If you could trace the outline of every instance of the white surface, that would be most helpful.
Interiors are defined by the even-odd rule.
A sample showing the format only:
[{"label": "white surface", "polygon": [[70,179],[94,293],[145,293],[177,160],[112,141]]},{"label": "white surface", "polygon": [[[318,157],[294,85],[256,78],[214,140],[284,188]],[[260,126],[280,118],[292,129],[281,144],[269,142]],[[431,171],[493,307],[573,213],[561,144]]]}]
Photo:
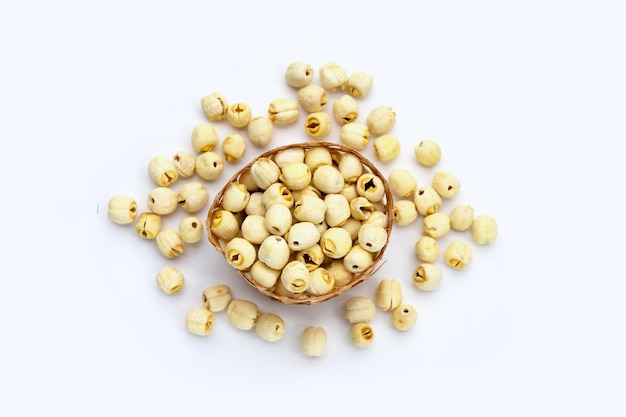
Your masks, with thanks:
[{"label": "white surface", "polygon": [[[242,413],[317,414],[332,410],[374,414],[411,413],[427,415],[552,415],[565,412],[600,415],[623,415],[624,376],[623,305],[623,227],[618,199],[625,175],[616,147],[625,137],[624,7],[618,2],[421,2],[406,10],[407,2],[316,2],[296,7],[286,2],[182,2],[167,4],[107,2],[96,6],[65,1],[0,7],[2,148],[8,184],[2,211],[5,220],[3,289],[0,293],[2,415],[22,415],[55,411],[68,415],[185,415],[214,413],[217,407]],[[206,240],[188,247],[181,258],[169,262],[159,254],[153,242],[139,240],[132,228],[111,224],[105,215],[108,198],[121,193],[135,196],[143,210],[151,184],[146,171],[147,161],[156,155],[191,149],[189,137],[194,125],[204,121],[199,102],[202,95],[221,90],[231,101],[247,101],[258,115],[273,98],[296,95],[281,78],[288,63],[299,58],[318,66],[335,59],[350,72],[359,69],[374,75],[372,95],[359,102],[362,116],[375,105],[388,104],[397,111],[398,121],[392,132],[402,140],[403,153],[395,163],[377,165],[386,173],[396,166],[410,168],[421,183],[428,183],[434,173],[415,164],[411,149],[424,137],[440,142],[444,156],[437,168],[453,171],[462,181],[462,192],[442,209],[464,202],[497,218],[501,230],[494,246],[476,247],[472,265],[463,273],[444,268],[442,286],[433,293],[422,293],[409,282],[417,261],[412,252],[419,225],[393,230],[385,264],[375,276],[349,293],[373,296],[377,282],[385,276],[402,280],[405,300],[419,309],[417,327],[400,334],[389,325],[390,315],[379,311],[373,323],[377,335],[373,346],[361,351],[350,344],[342,309],[347,295],[314,307],[283,306],[262,297],[235,275]],[[185,311],[200,305],[202,288],[221,281],[230,284],[235,296],[255,301],[261,309],[283,315],[288,330],[283,340],[273,345],[229,326],[224,314],[216,314],[213,334],[201,339],[184,330]],[[298,350],[299,331],[308,324],[324,325],[330,333],[327,354],[318,360],[305,357]],[[181,294],[167,297],[157,289],[153,276],[164,263],[181,268],[188,280]],[[299,125],[275,130],[274,146],[307,139]],[[240,163],[207,185],[212,197]],[[234,130],[225,123],[215,124],[221,136]],[[163,223],[175,227],[182,211]],[[262,150],[249,147],[246,161]]]}]

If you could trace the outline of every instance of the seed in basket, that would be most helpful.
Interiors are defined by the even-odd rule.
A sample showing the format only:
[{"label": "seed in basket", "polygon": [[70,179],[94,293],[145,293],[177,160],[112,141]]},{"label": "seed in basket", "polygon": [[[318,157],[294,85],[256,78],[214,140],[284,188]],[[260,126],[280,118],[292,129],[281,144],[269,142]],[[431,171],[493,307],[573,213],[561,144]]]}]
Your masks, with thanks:
[{"label": "seed in basket", "polygon": [[375,210],[367,219],[363,221],[363,224],[371,224],[383,227],[387,227],[388,221],[388,216],[385,212],[377,210]]},{"label": "seed in basket", "polygon": [[270,186],[278,181],[280,174],[280,169],[276,163],[267,157],[259,157],[250,167],[250,172],[254,181],[259,188],[263,190],[267,189]]},{"label": "seed in basket", "polygon": [[343,176],[339,170],[332,165],[324,165],[317,168],[313,174],[312,180],[315,187],[324,193],[329,194],[339,193],[344,187],[345,182]]},{"label": "seed in basket", "polygon": [[310,147],[305,153],[304,161],[313,174],[317,168],[321,166],[329,165],[333,164],[332,156],[330,150],[327,148],[322,146]]},{"label": "seed in basket", "polygon": [[355,218],[351,217],[342,225],[340,227],[346,230],[350,233],[351,238],[354,242],[358,237],[358,233],[362,225],[362,221],[356,220]]},{"label": "seed in basket", "polygon": [[328,194],[323,198],[327,208],[326,211],[325,220],[329,227],[339,226],[346,222],[351,215],[349,202],[347,200],[342,194]]},{"label": "seed in basket", "polygon": [[245,217],[241,225],[241,229],[242,237],[254,244],[261,244],[270,234],[265,225],[265,220],[264,216],[252,214]]},{"label": "seed in basket", "polygon": [[356,186],[358,194],[368,199],[370,202],[375,203],[381,201],[385,195],[385,190],[384,185],[382,179],[378,176],[374,174],[370,173],[364,173],[357,179]]},{"label": "seed in basket", "polygon": [[291,250],[295,252],[306,249],[318,243],[320,239],[320,233],[314,224],[310,222],[297,222],[291,226],[288,232],[286,233],[285,238]]},{"label": "seed in basket", "polygon": [[309,293],[315,295],[323,295],[328,293],[333,290],[335,285],[335,281],[333,275],[329,271],[322,267],[319,267],[310,272],[310,282],[308,290]]},{"label": "seed in basket", "polygon": [[282,270],[289,260],[291,255],[291,251],[285,239],[280,236],[270,235],[263,241],[258,250],[258,258],[269,267],[276,270]]},{"label": "seed in basket", "polygon": [[265,264],[262,260],[259,259],[253,263],[250,269],[250,277],[255,283],[264,288],[269,289],[274,287],[279,277],[281,271],[276,269],[271,268]]},{"label": "seed in basket", "polygon": [[228,241],[237,236],[240,230],[240,225],[238,220],[234,214],[227,210],[220,209],[214,212],[211,218],[209,227],[211,232],[221,240]]},{"label": "seed in basket", "polygon": [[239,183],[232,182],[228,184],[224,189],[222,196],[222,200],[221,205],[224,210],[227,210],[235,213],[239,212],[244,211],[247,205],[250,198],[250,194],[247,190],[245,186]]},{"label": "seed in basket", "polygon": [[286,206],[282,204],[273,204],[267,209],[265,217],[265,226],[270,233],[277,236],[284,236],[292,225],[292,217],[291,210]]},{"label": "seed in basket", "polygon": [[332,259],[340,259],[347,255],[353,246],[353,241],[350,232],[341,227],[331,227],[322,234],[320,238],[320,245],[324,254],[325,255]]},{"label": "seed in basket", "polygon": [[335,259],[330,264],[325,267],[334,278],[335,280],[335,287],[343,287],[353,280],[354,274],[346,269],[342,259]]},{"label": "seed in basket", "polygon": [[308,221],[315,224],[322,223],[325,219],[325,214],[327,209],[326,204],[323,199],[313,194],[304,194],[295,203],[293,215],[298,221]]},{"label": "seed in basket", "polygon": [[262,198],[263,204],[266,210],[271,206],[275,204],[280,204],[290,208],[294,206],[294,199],[292,193],[283,183],[277,182],[268,187],[263,193]]},{"label": "seed in basket", "polygon": [[312,174],[308,166],[303,162],[292,162],[284,164],[281,168],[281,173],[279,177],[280,181],[290,190],[302,190],[310,184],[312,178]]},{"label": "seed in basket", "polygon": [[338,168],[347,183],[355,183],[360,176],[362,175],[363,171],[363,164],[358,157],[353,154],[349,153],[344,153],[341,158],[338,164]]},{"label": "seed in basket", "polygon": [[283,286],[289,291],[295,294],[299,294],[305,292],[308,288],[310,284],[310,273],[305,264],[295,260],[286,264],[282,270],[279,278]]},{"label": "seed in basket", "polygon": [[360,196],[359,195],[356,188],[356,184],[352,183],[349,183],[345,182],[343,189],[338,193],[344,196],[350,202],[356,198]]},{"label": "seed in basket", "polygon": [[283,169],[286,164],[293,162],[299,162],[303,163],[305,158],[305,152],[304,148],[298,147],[289,147],[278,151],[275,153],[273,159],[276,164],[282,169]]},{"label": "seed in basket", "polygon": [[225,253],[225,257],[230,265],[239,270],[246,270],[253,264],[256,259],[256,250],[253,244],[243,238],[235,237],[226,244]]},{"label": "seed in basket", "polygon": [[355,273],[363,272],[370,267],[373,261],[373,253],[366,250],[358,244],[353,246],[343,259],[344,264],[347,269]]},{"label": "seed in basket", "polygon": [[263,192],[258,191],[250,194],[250,198],[247,205],[246,204],[245,213],[247,215],[256,215],[265,216],[266,212],[265,204],[264,206],[263,201]]},{"label": "seed in basket", "polygon": [[386,230],[382,227],[369,224],[363,224],[359,230],[358,235],[358,241],[360,246],[364,249],[369,252],[375,253],[379,251],[386,245],[388,237]]},{"label": "seed in basket", "polygon": [[315,244],[306,249],[301,250],[296,253],[296,260],[304,263],[309,271],[312,271],[316,269],[321,266],[325,259],[323,251],[320,244]]},{"label": "seed in basket", "polygon": [[350,206],[352,218],[358,220],[366,220],[374,210],[372,203],[364,197],[359,196],[350,200]]}]

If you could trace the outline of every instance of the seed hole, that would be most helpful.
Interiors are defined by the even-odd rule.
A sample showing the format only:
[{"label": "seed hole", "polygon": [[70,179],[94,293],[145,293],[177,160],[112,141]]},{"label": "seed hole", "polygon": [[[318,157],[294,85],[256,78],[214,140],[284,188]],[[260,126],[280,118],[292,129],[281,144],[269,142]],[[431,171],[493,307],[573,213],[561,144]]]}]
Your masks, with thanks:
[{"label": "seed hole", "polygon": [[424,194],[424,190],[419,190],[418,195],[423,195]]},{"label": "seed hole", "polygon": [[376,188],[374,181],[374,178],[372,178],[364,184],[364,190],[367,191],[371,188]]},{"label": "seed hole", "polygon": [[213,162],[213,167],[216,168],[217,168],[218,165],[216,161]]},{"label": "seed hole", "polygon": [[296,246],[300,245],[299,244],[299,242],[297,241],[293,241],[293,245]]},{"label": "seed hole", "polygon": [[358,265],[353,265],[352,268],[354,269],[358,269]]},{"label": "seed hole", "polygon": [[404,310],[403,308],[403,312],[407,314],[409,313],[409,311],[406,307]]},{"label": "seed hole", "polygon": [[193,227],[191,228],[197,228],[198,226],[197,222],[192,222],[191,226]]},{"label": "seed hole", "polygon": [[453,187],[450,185],[447,187],[447,190],[452,190]]}]

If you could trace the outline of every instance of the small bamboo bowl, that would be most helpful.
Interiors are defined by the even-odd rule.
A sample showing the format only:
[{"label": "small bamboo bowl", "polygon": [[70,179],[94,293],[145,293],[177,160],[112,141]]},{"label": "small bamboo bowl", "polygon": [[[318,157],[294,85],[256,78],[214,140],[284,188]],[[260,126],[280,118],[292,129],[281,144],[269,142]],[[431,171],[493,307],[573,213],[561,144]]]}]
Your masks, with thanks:
[{"label": "small bamboo bowl", "polygon": [[[226,243],[212,232],[211,225],[213,214],[220,209],[224,192],[230,183],[238,183],[241,176],[249,171],[254,162],[261,158],[272,158],[280,151],[291,148],[302,148],[306,151],[314,147],[326,147],[332,154],[337,153],[344,154],[349,153],[355,155],[362,163],[364,171],[378,176],[382,181],[385,193],[382,201],[387,219],[385,227],[387,234],[387,241],[381,250],[374,255],[371,265],[363,271],[355,274],[352,279],[346,285],[334,288],[326,294],[316,295],[305,293],[294,295],[285,295],[274,292],[274,288],[266,288],[259,285],[251,278],[249,270],[239,270],[232,268],[252,286],[260,292],[273,300],[286,304],[295,305],[311,305],[332,299],[346,292],[355,286],[365,281],[382,266],[383,256],[388,245],[393,223],[393,198],[389,185],[384,176],[375,166],[372,162],[353,149],[332,142],[307,142],[278,147],[265,152],[251,161],[234,175],[216,195],[210,207],[207,215],[206,226],[209,241],[219,253],[226,257],[224,249]],[[258,249],[258,245],[254,246]]]}]

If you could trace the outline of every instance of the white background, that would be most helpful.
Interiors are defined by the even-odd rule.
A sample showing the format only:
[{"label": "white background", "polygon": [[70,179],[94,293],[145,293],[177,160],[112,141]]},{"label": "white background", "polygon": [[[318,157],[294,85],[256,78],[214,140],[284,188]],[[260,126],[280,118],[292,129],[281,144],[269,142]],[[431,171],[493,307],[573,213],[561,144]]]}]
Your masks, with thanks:
[{"label": "white background", "polygon": [[[79,2],[23,2],[0,6],[0,104],[4,192],[2,203],[2,285],[0,291],[0,414],[5,415],[200,415],[222,412],[318,415],[329,412],[433,415],[554,415],[577,411],[584,415],[624,415],[624,292],[623,148],[626,103],[625,8],[619,1],[329,2],[311,2]],[[219,90],[231,101],[245,101],[260,115],[273,98],[296,96],[283,80],[284,69],[294,60],[306,60],[317,68],[326,61],[339,61],[348,71],[363,70],[375,78],[372,94],[360,102],[362,122],[368,110],[381,103],[394,107],[399,118],[392,132],[402,141],[402,154],[393,164],[378,164],[386,174],[395,166],[411,169],[420,183],[428,183],[436,170],[417,166],[411,150],[423,138],[439,141],[444,153],[438,168],[453,171],[462,181],[462,191],[441,210],[463,202],[498,219],[500,234],[492,247],[475,247],[474,262],[463,272],[444,269],[444,281],[434,293],[422,293],[410,283],[420,223],[393,229],[384,267],[352,294],[373,296],[378,280],[387,277],[402,281],[405,302],[415,305],[420,316],[415,328],[403,334],[391,328],[389,315],[379,310],[372,324],[377,332],[374,344],[363,351],[351,346],[342,310],[347,295],[314,307],[283,306],[261,296],[234,273],[206,240],[188,247],[180,258],[170,261],[161,256],[153,243],[139,239],[132,228],[113,224],[106,217],[107,200],[118,193],[135,196],[142,210],[151,185],[146,168],[151,157],[191,149],[190,132],[203,118],[199,98]],[[200,305],[202,288],[221,281],[230,285],[235,296],[255,301],[261,310],[281,314],[288,329],[282,341],[271,344],[229,325],[224,314],[216,314],[213,333],[207,337],[193,336],[184,329],[185,312]],[[313,360],[299,353],[299,332],[309,324],[326,326],[329,337],[327,355]],[[159,267],[170,263],[182,270],[188,280],[181,293],[170,297],[157,290],[154,277]],[[299,125],[276,129],[272,146],[307,140]],[[218,180],[206,184],[212,198],[240,164],[230,166]],[[221,122],[216,125],[221,136],[236,130]],[[176,213],[163,223],[175,227],[183,213]],[[246,161],[263,151],[249,146]]]}]

